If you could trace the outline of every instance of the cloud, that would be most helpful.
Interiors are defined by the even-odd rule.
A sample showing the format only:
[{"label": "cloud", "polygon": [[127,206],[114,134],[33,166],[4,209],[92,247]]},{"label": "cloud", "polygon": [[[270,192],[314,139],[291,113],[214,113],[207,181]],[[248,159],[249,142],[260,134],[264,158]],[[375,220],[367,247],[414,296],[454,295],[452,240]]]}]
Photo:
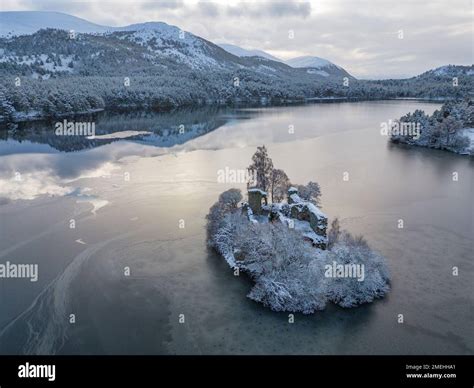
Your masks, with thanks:
[{"label": "cloud", "polygon": [[267,13],[270,16],[281,17],[296,16],[300,16],[304,18],[308,17],[311,13],[311,3],[307,2],[302,2],[289,1],[285,2],[273,2],[268,6]]},{"label": "cloud", "polygon": [[227,15],[233,17],[260,18],[264,17],[275,18],[300,17],[307,18],[311,13],[311,3],[307,1],[303,2],[299,1],[275,1],[255,2],[243,1],[233,6],[227,6],[226,11]]},{"label": "cloud", "polygon": [[157,10],[168,9],[173,10],[178,9],[184,6],[185,4],[183,0],[166,0],[164,1],[154,1],[138,2],[138,3],[142,9],[147,10]]},{"label": "cloud", "polygon": [[205,1],[201,1],[198,3],[198,7],[200,11],[201,15],[212,17],[216,17],[220,14],[220,10],[217,4],[211,2]]},{"label": "cloud", "polygon": [[2,11],[5,8],[12,8],[8,6],[11,3],[16,4],[16,9],[11,10],[24,10],[47,11],[51,11],[68,13],[85,12],[91,11],[93,3],[85,1],[73,1],[51,0],[22,0],[16,1],[6,0],[2,0]]}]

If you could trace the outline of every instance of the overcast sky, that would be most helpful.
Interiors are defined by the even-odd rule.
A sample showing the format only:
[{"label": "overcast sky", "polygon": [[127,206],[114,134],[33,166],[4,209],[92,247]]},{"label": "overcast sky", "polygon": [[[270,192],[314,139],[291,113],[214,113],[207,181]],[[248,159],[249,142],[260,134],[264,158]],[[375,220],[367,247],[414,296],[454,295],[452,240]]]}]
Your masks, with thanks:
[{"label": "overcast sky", "polygon": [[[163,21],[177,26],[216,43],[232,43],[245,48],[265,50],[271,54],[284,59],[305,55],[312,55],[325,58],[343,67],[356,77],[365,78],[398,78],[416,75],[432,68],[448,64],[459,64],[468,65],[473,63],[473,0],[325,0],[303,1],[213,1],[185,0],[147,1],[131,0],[121,1],[93,0],[85,1],[57,0],[1,0],[0,6],[2,11],[36,10],[65,12],[102,25],[118,26],[147,21]],[[290,29],[294,35],[290,40]]]}]

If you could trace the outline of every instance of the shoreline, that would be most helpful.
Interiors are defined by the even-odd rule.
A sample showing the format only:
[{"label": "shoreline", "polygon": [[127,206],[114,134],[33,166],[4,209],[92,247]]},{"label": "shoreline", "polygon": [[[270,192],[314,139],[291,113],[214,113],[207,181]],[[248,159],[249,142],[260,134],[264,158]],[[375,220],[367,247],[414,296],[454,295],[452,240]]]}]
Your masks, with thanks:
[{"label": "shoreline", "polygon": [[390,139],[389,138],[389,143],[396,146],[402,145],[403,146],[409,148],[415,147],[418,148],[431,150],[443,152],[447,152],[453,154],[463,156],[468,156],[474,157],[474,148],[469,149],[464,152],[458,152],[451,150],[447,148],[437,148],[419,144],[410,144],[405,142],[399,141],[394,141]]},{"label": "shoreline", "polygon": [[269,101],[264,99],[249,101],[234,101],[234,103],[221,103],[215,100],[213,103],[199,104],[185,104],[169,109],[159,110],[142,107],[132,106],[126,106],[106,108],[98,108],[85,111],[58,114],[54,115],[35,114],[19,112],[14,119],[9,121],[0,116],[0,126],[6,126],[14,124],[35,122],[42,121],[52,121],[58,119],[81,117],[103,112],[110,113],[122,113],[145,112],[165,113],[174,112],[188,108],[215,107],[226,107],[245,108],[294,106],[319,103],[323,104],[330,103],[376,101],[415,101],[439,103],[455,99],[448,97],[431,98],[429,97],[405,97],[385,98],[381,99],[377,98],[341,97],[312,97],[301,100],[291,100]]}]

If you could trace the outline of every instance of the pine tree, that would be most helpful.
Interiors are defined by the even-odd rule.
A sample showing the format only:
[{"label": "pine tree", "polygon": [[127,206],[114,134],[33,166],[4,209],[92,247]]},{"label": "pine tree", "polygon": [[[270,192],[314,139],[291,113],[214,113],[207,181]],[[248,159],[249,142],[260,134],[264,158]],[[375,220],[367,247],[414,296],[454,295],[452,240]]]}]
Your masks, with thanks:
[{"label": "pine tree", "polygon": [[15,110],[11,103],[9,102],[2,91],[0,91],[0,116],[3,116],[4,120],[8,122],[13,120],[15,112]]}]

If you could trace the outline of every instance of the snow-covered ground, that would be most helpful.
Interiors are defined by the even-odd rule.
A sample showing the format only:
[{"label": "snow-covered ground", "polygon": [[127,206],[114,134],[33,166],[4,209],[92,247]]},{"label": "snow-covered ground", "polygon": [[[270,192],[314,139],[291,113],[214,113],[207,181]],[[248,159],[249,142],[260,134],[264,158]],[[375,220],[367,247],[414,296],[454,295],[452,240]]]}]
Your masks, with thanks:
[{"label": "snow-covered ground", "polygon": [[96,135],[88,137],[86,138],[91,139],[108,139],[106,140],[113,139],[123,139],[141,135],[149,135],[153,133],[149,131],[122,131],[120,132],[115,132],[107,134],[101,135]]}]

